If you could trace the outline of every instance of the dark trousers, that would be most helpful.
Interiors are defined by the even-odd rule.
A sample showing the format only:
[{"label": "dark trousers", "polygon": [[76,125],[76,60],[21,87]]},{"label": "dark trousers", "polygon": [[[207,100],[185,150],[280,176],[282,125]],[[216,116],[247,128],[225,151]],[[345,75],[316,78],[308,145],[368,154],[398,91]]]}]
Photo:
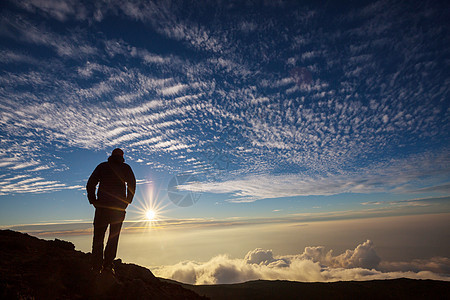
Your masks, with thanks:
[{"label": "dark trousers", "polygon": [[[125,211],[97,207],[95,211],[94,224],[94,232],[92,248],[92,263],[93,267],[99,269],[103,266],[105,268],[112,267],[114,258],[116,257],[117,250],[120,231],[125,217]],[[107,244],[104,253],[103,250],[104,238],[108,225],[110,226]]]}]

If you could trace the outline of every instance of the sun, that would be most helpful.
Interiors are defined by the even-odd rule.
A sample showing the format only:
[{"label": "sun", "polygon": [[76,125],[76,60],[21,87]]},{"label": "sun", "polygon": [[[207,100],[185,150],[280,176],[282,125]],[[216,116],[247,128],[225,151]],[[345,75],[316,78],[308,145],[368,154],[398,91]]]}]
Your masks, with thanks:
[{"label": "sun", "polygon": [[145,212],[145,217],[146,215],[147,220],[152,221],[156,219],[156,212],[154,210],[150,209]]},{"label": "sun", "polygon": [[168,205],[167,203],[163,204],[163,202],[158,200],[158,195],[154,196],[152,185],[149,185],[144,195],[136,197],[136,202],[138,205],[133,206],[134,213],[138,215],[136,222],[142,224],[137,227],[149,229],[157,229],[161,227],[164,223],[166,218],[164,215],[166,206]]}]

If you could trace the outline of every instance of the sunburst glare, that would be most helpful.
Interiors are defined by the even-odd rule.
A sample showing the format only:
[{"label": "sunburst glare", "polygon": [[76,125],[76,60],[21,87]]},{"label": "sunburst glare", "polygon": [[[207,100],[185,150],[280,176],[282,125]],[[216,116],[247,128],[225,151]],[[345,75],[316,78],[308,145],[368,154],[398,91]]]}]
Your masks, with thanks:
[{"label": "sunburst glare", "polygon": [[148,221],[153,221],[157,220],[157,216],[155,211],[151,209],[146,211],[145,215]]},{"label": "sunburst glare", "polygon": [[137,213],[138,220],[132,221],[129,222],[135,224],[127,228],[133,230],[154,229],[159,227],[164,219],[164,212],[165,214],[167,204],[164,205],[162,200],[160,196],[154,194],[154,186],[150,183],[145,185],[140,189],[142,193],[140,195],[136,195],[135,200],[130,208],[130,212]]}]

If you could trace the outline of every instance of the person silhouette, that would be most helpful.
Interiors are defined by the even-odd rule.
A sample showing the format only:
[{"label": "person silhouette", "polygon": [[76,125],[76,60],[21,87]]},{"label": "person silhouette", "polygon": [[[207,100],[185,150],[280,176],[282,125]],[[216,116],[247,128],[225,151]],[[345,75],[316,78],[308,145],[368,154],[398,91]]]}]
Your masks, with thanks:
[{"label": "person silhouette", "polygon": [[[114,274],[113,261],[116,256],[120,231],[125,217],[127,207],[132,201],[135,193],[136,185],[136,180],[133,172],[130,166],[124,162],[124,153],[121,149],[117,148],[113,150],[107,162],[100,163],[95,169],[89,178],[86,186],[88,201],[95,207],[93,243],[92,244],[92,271],[95,273],[108,272]],[[109,225],[109,235],[106,247],[104,250],[103,248],[105,233]],[[98,184],[97,196],[95,190]]]}]

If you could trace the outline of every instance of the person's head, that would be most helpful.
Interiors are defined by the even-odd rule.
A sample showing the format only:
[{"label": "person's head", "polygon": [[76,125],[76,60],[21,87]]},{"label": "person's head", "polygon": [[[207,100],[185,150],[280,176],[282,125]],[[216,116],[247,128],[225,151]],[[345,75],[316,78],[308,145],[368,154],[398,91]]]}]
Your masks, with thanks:
[{"label": "person's head", "polygon": [[124,151],[119,148],[117,148],[113,150],[111,155],[108,159],[109,162],[118,163],[123,163],[125,160],[123,156],[124,156]]},{"label": "person's head", "polygon": [[120,148],[117,148],[113,150],[111,155],[114,156],[119,156],[123,157],[124,155],[123,149],[122,151]]}]

